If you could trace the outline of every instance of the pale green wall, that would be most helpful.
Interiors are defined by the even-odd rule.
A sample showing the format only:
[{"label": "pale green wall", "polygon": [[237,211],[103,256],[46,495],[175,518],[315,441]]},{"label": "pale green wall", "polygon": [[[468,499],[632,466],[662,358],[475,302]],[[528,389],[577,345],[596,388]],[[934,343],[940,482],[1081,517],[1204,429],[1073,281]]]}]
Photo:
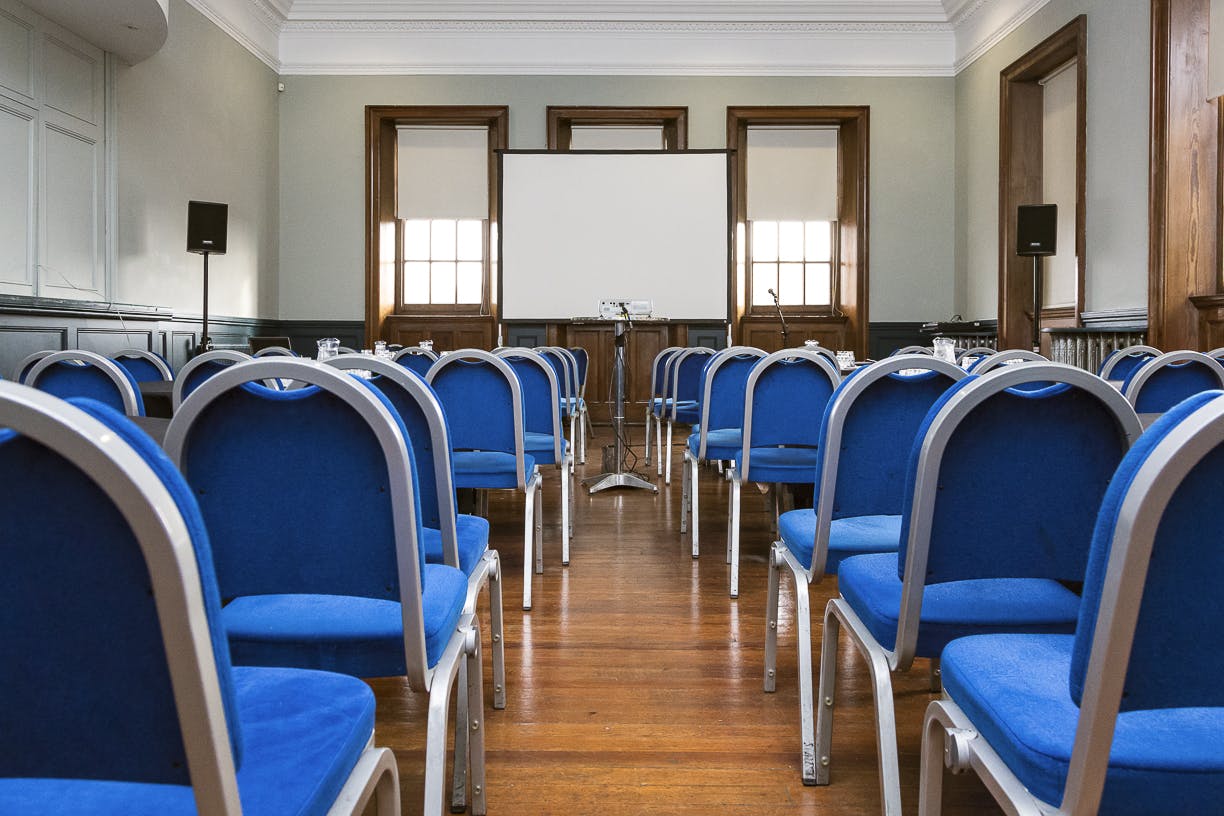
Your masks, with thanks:
[{"label": "pale green wall", "polygon": [[185,253],[187,201],[192,198],[229,204],[228,253],[210,259],[210,313],[246,317],[276,317],[278,312],[278,111],[276,74],[183,0],[170,0],[170,37],[155,56],[134,66],[119,66],[116,76],[118,163],[118,262],[114,300],[198,313],[201,308],[202,258]]},{"label": "pale green wall", "polygon": [[1088,14],[1087,77],[1087,149],[1085,310],[1090,311],[1144,307],[1146,303],[1148,235],[1147,231],[1149,70],[1149,3],[1145,0],[1054,0],[956,77],[956,310],[968,319],[992,319],[997,316],[999,113],[999,72],[1079,14]]},{"label": "pale green wall", "polygon": [[545,148],[545,109],[547,105],[683,105],[689,107],[689,147],[724,148],[727,105],[871,105],[870,270],[870,321],[945,319],[953,310],[954,233],[954,81],[950,78],[776,78],[423,76],[419,77],[293,77],[284,77],[286,88],[280,99],[280,317],[292,319],[361,319],[364,312],[364,105],[509,104],[511,149]]}]

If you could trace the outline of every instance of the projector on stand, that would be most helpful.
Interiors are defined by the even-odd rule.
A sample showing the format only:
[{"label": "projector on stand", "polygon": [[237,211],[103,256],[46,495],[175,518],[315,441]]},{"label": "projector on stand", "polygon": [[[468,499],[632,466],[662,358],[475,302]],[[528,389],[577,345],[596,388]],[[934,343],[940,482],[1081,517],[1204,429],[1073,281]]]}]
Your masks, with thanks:
[{"label": "projector on stand", "polygon": [[649,300],[605,299],[598,302],[598,314],[601,319],[610,320],[649,318],[653,311],[653,303]]}]

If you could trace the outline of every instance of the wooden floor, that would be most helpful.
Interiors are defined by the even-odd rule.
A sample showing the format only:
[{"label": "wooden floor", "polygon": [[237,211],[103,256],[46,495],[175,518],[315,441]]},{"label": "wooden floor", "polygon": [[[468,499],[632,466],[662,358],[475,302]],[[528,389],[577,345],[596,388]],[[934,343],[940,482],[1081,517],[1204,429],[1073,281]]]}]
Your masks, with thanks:
[{"label": "wooden floor", "polygon": [[[701,472],[701,558],[691,558],[689,537],[679,535],[680,459],[677,445],[672,484],[655,496],[645,491],[613,490],[590,496],[579,490],[570,567],[560,566],[559,487],[555,470],[545,471],[545,573],[534,577],[532,611],[522,612],[522,496],[504,492],[490,499],[494,544],[503,559],[508,703],[502,712],[486,707],[488,813],[498,816],[525,814],[868,814],[880,812],[873,713],[865,668],[843,636],[830,786],[805,788],[800,781],[796,656],[790,583],[784,577],[776,694],[762,693],[766,556],[770,541],[771,503],[754,490],[745,489],[741,593],[737,601],[728,599],[725,545],[726,483],[710,468]],[[405,813],[421,812],[425,696],[412,694],[400,680],[374,680],[378,703],[376,741],[396,751]],[[926,664],[920,661],[911,672],[894,677],[905,812],[916,812],[920,725],[929,694]],[[993,800],[972,774],[945,779],[946,813],[997,813]],[[831,578],[812,589],[814,660],[818,660],[822,612],[837,583]],[[586,471],[599,472],[599,442],[591,441]],[[491,688],[491,663],[485,648],[486,696]],[[487,645],[487,609],[481,609],[483,639]]]}]

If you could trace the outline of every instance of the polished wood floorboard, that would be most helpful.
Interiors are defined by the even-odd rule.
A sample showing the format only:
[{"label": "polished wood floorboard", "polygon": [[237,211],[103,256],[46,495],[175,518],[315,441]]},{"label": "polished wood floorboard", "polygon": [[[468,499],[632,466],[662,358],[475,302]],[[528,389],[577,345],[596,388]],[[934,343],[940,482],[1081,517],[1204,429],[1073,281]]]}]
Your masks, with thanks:
[{"label": "polished wood floorboard", "polygon": [[[508,704],[503,712],[486,707],[488,814],[871,814],[880,812],[873,709],[866,669],[843,636],[830,786],[805,788],[800,781],[795,637],[790,584],[783,578],[776,693],[762,692],[766,557],[771,540],[772,502],[753,489],[745,488],[740,598],[730,600],[724,542],[728,487],[713,468],[701,471],[701,557],[691,558],[689,535],[679,535],[681,447],[676,444],[672,484],[655,495],[639,490],[611,490],[591,496],[579,489],[570,567],[561,567],[557,471],[545,470],[544,574],[533,577],[533,610],[522,611],[522,497],[505,491],[490,497],[493,541],[503,560]],[[405,813],[420,813],[422,803],[425,696],[411,693],[401,680],[372,680],[378,703],[375,741],[396,751]],[[916,812],[921,719],[930,699],[926,663],[920,661],[911,672],[894,676],[904,810]],[[1000,812],[972,774],[945,778],[945,812],[957,814]],[[823,607],[837,589],[831,578],[812,589],[814,662],[818,662]],[[598,473],[600,440],[591,440],[585,471]],[[486,698],[491,692],[491,661],[485,648]],[[481,603],[482,641],[487,644],[488,614]]]}]

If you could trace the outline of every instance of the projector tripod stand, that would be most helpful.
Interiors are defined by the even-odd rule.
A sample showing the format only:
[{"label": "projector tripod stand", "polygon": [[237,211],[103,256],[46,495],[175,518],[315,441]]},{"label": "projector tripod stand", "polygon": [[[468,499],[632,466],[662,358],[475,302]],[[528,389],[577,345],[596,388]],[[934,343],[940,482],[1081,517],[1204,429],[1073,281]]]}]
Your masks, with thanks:
[{"label": "projector tripod stand", "polygon": [[617,320],[614,325],[615,346],[613,368],[614,401],[612,423],[614,434],[614,461],[613,470],[583,479],[583,484],[588,486],[589,494],[612,488],[623,487],[649,490],[654,493],[658,492],[658,486],[633,472],[625,469],[626,446],[625,441],[625,347],[629,321]]}]

